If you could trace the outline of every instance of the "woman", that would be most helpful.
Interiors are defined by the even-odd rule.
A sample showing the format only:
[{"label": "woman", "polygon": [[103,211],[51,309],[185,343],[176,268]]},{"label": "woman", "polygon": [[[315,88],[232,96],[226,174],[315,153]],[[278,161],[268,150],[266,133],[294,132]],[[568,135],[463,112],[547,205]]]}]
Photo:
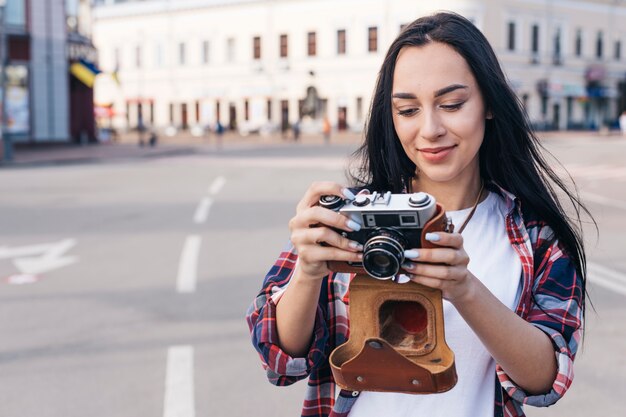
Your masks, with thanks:
[{"label": "woman", "polygon": [[348,316],[346,292],[351,276],[327,270],[328,260],[359,261],[363,247],[346,239],[332,229],[355,230],[361,227],[338,213],[316,206],[320,196],[331,194],[353,198],[351,190],[332,183],[315,183],[308,189],[290,222],[291,243],[265,278],[263,288],[247,314],[253,340],[272,383],[285,386],[308,376],[309,384],[302,416],[523,416],[522,404],[549,406],[562,397],[572,382],[574,358],[581,333],[585,296],[585,257],[581,236],[567,218],[548,180],[563,190],[578,210],[583,209],[542,159],[539,146],[486,38],[466,19],[448,12],[418,19],[403,30],[389,48],[377,81],[364,144],[359,152],[363,162],[354,184],[375,191],[409,192],[422,191],[433,195],[456,225],[456,233],[435,233],[427,237],[437,248],[406,250],[403,271],[413,281],[443,291],[446,340],[455,353],[459,383],[447,393],[427,395],[341,391],[337,398],[328,359],[333,349],[347,340]]}]

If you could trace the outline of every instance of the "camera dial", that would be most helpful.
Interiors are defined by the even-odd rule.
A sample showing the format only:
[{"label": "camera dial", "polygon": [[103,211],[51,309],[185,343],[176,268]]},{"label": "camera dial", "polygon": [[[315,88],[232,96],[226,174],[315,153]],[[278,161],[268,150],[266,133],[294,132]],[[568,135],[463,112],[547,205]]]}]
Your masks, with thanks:
[{"label": "camera dial", "polygon": [[427,205],[430,201],[430,199],[429,195],[423,192],[416,192],[418,193],[413,193],[409,198],[408,204],[412,207],[422,207]]},{"label": "camera dial", "polygon": [[331,210],[335,210],[335,211],[342,206],[343,206],[344,202],[342,198],[334,195],[324,195],[320,197],[319,204],[323,207]]},{"label": "camera dial", "polygon": [[357,195],[355,200],[353,201],[353,205],[358,207],[362,207],[368,205],[370,202],[369,196],[365,195],[360,194],[362,195]]}]

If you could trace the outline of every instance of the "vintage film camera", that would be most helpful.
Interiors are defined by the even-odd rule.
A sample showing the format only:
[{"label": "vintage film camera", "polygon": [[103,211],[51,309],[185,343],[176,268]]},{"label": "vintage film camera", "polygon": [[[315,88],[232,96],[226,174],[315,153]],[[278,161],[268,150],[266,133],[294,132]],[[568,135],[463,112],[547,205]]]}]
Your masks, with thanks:
[{"label": "vintage film camera", "polygon": [[431,195],[425,193],[397,194],[376,192],[372,194],[360,194],[353,200],[344,200],[335,196],[322,196],[320,205],[338,212],[363,225],[360,231],[347,232],[339,230],[337,232],[352,240],[358,241],[364,246],[362,263],[329,262],[329,268],[334,271],[357,273],[350,283],[350,336],[347,342],[339,346],[331,353],[330,362],[334,378],[340,387],[355,391],[384,391],[422,394],[448,391],[456,384],[457,378],[454,362],[454,355],[445,342],[441,291],[423,286],[411,281],[401,284],[397,284],[406,249],[431,247],[435,246],[424,239],[426,233],[438,231],[452,232],[453,228],[443,209]]}]

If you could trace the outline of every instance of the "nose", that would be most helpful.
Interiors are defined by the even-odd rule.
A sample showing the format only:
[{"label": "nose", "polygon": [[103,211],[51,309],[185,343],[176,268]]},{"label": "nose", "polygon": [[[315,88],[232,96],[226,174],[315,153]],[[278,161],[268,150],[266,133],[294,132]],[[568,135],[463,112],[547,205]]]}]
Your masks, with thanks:
[{"label": "nose", "polygon": [[440,117],[436,111],[424,111],[422,114],[420,130],[420,136],[427,140],[431,141],[435,141],[446,133],[445,127]]}]

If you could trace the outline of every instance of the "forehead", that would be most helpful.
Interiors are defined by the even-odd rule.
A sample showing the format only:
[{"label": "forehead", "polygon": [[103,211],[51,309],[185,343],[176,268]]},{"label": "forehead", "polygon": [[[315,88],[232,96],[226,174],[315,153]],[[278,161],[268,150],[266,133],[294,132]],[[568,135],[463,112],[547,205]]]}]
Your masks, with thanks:
[{"label": "forehead", "polygon": [[410,46],[402,48],[397,57],[393,78],[393,92],[423,92],[434,91],[454,83],[462,83],[471,87],[476,87],[475,79],[465,59],[451,47],[445,44],[437,42],[431,42],[423,46]]}]

